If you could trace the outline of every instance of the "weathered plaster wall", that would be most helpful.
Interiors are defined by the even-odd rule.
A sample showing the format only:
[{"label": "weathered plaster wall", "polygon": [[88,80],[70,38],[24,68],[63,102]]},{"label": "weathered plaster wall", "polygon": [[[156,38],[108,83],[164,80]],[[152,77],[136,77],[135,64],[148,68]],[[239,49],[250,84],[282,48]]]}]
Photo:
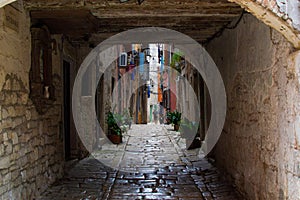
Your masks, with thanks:
[{"label": "weathered plaster wall", "polygon": [[62,170],[64,158],[62,128],[62,87],[61,64],[61,54],[58,52],[53,52],[53,83],[55,87],[55,96],[56,100],[51,108],[43,115],[39,115],[36,110],[34,105],[29,97],[30,90],[29,83],[29,73],[31,65],[31,45],[30,22],[29,13],[21,9],[17,18],[19,26],[18,32],[3,25],[5,7],[0,10],[0,115],[0,199],[32,199],[43,191],[58,178],[62,175]]},{"label": "weathered plaster wall", "polygon": [[214,151],[218,164],[226,169],[231,175],[240,191],[246,194],[249,199],[286,199],[295,200],[300,199],[300,157],[299,118],[300,114],[299,105],[300,101],[299,82],[299,51],[293,54],[293,47],[281,34],[265,25],[252,16],[247,14],[243,18],[237,28],[233,30],[226,30],[221,37],[215,39],[206,47],[220,69],[226,88],[228,103],[226,120],[223,133]]}]

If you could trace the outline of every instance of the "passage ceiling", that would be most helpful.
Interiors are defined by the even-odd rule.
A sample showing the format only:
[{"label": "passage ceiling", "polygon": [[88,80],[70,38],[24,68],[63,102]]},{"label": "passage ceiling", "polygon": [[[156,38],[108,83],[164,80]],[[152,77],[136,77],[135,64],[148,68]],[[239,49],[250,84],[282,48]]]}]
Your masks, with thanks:
[{"label": "passage ceiling", "polygon": [[201,43],[205,42],[214,36],[227,25],[241,15],[242,9],[237,5],[226,0],[172,0],[168,1],[154,0],[145,0],[140,4],[134,0],[130,0],[122,3],[118,0],[50,0],[24,0],[25,7],[31,11],[32,22],[39,22],[47,25],[53,34],[64,34],[69,36],[72,40],[77,41],[84,39],[88,36],[95,35],[99,41],[103,40],[112,35],[132,28],[154,26],[169,28],[186,34]]}]

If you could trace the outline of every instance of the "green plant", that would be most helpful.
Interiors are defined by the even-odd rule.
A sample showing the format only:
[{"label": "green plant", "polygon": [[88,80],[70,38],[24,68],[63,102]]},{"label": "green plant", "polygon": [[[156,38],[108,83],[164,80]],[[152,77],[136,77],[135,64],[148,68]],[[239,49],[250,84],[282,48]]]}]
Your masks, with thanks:
[{"label": "green plant", "polygon": [[173,123],[171,121],[172,116],[171,112],[167,112],[166,114],[166,118],[167,124]]},{"label": "green plant", "polygon": [[188,119],[185,118],[181,121],[180,126],[180,132],[181,132],[183,137],[190,138],[194,138],[196,136],[199,125],[199,123],[193,122],[188,120]]},{"label": "green plant", "polygon": [[122,130],[120,125],[122,121],[122,116],[118,114],[115,114],[111,112],[108,112],[107,117],[107,124],[110,131],[111,129],[110,134],[121,135],[122,135]]},{"label": "green plant", "polygon": [[181,113],[177,111],[173,111],[175,112],[171,112],[170,111],[169,116],[171,120],[171,123],[175,125],[179,125],[181,118]]},{"label": "green plant", "polygon": [[171,58],[171,61],[170,66],[175,69],[180,73],[181,71],[181,63],[183,62],[181,62],[183,58],[183,53],[181,52],[177,52],[173,53],[173,54]]}]

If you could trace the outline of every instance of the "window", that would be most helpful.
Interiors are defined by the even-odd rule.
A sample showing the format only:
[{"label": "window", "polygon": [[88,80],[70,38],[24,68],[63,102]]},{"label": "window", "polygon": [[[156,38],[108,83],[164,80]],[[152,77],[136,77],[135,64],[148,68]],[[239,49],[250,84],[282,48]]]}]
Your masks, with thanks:
[{"label": "window", "polygon": [[54,101],[54,87],[52,84],[52,56],[51,39],[50,34],[46,26],[33,26],[31,29],[32,48],[31,57],[30,83],[30,97],[35,105],[38,113],[43,115],[48,109]]}]

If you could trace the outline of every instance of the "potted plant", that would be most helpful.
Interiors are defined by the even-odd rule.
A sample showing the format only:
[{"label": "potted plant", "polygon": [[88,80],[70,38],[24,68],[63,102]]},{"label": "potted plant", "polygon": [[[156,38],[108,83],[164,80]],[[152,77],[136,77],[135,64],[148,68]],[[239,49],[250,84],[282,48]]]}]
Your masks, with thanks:
[{"label": "potted plant", "polygon": [[201,142],[197,136],[197,133],[199,125],[198,123],[190,121],[187,119],[183,119],[180,125],[180,129],[181,137],[185,138],[186,140],[186,148],[188,149],[192,149],[197,148],[201,146]]},{"label": "potted plant", "polygon": [[181,118],[181,113],[177,111],[172,112],[170,113],[171,121],[171,122],[174,126],[174,131],[178,131],[179,130],[179,126]]},{"label": "potted plant", "polygon": [[122,116],[117,114],[112,114],[114,113],[110,112],[107,115],[107,121],[109,133],[108,131],[108,137],[111,141],[111,142],[115,144],[119,144],[122,143],[122,134],[123,130],[121,128],[120,124],[122,121]]},{"label": "potted plant", "polygon": [[189,120],[185,118],[181,121],[180,125],[180,129],[181,137],[186,138],[190,138],[195,136],[195,134],[197,131],[199,124],[195,122],[189,121]]}]

